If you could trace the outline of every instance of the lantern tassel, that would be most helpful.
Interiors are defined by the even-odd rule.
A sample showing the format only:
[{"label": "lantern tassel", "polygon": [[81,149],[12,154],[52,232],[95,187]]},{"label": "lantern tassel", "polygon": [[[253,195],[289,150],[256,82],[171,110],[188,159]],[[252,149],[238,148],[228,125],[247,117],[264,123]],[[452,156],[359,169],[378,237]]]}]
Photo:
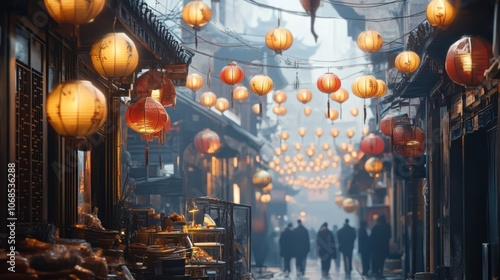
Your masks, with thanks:
[{"label": "lantern tassel", "polygon": [[294,84],[294,89],[298,89],[299,87],[299,83],[298,72],[296,72],[296,78]]},{"label": "lantern tassel", "polygon": [[366,124],[366,104],[364,104],[363,107],[363,111],[364,115],[363,119],[363,123]]},{"label": "lantern tassel", "polygon": [[161,169],[162,167],[162,161],[161,152],[159,155],[159,165]]},{"label": "lantern tassel", "polygon": [[259,100],[259,116],[262,116],[262,103],[260,97]]},{"label": "lantern tassel", "polygon": [[234,104],[234,95],[233,97],[234,89],[234,85],[231,91],[231,108],[233,108]]},{"label": "lantern tassel", "polygon": [[198,40],[197,37],[197,31],[195,28],[195,35],[194,33],[195,41],[195,49],[197,49]]},{"label": "lantern tassel", "polygon": [[330,115],[330,97],[329,99],[330,95],[328,95],[327,106],[327,114],[328,118],[332,117]]},{"label": "lantern tassel", "polygon": [[147,144],[145,148],[145,165],[148,166],[149,164],[149,145]]},{"label": "lantern tassel", "polygon": [[376,101],[377,99],[376,104],[376,125],[380,124],[379,123],[379,102],[377,97]]}]

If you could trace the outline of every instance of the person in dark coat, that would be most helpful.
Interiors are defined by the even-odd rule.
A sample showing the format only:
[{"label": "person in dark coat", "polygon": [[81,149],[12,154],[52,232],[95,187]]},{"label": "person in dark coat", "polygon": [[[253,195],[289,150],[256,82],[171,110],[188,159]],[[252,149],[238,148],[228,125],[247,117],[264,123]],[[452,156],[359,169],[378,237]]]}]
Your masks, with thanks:
[{"label": "person in dark coat", "polygon": [[323,278],[329,278],[329,271],[331,267],[331,261],[336,258],[336,244],[333,233],[328,228],[327,222],[324,222],[320,228],[317,234],[316,242],[317,254],[320,259],[321,265],[321,269]]},{"label": "person in dark coat", "polygon": [[295,247],[296,267],[298,276],[302,276],[305,274],[306,262],[307,255],[310,250],[310,242],[308,230],[302,225],[302,221],[298,218],[297,223],[298,223],[297,227],[293,230],[295,243]]},{"label": "person in dark coat", "polygon": [[345,219],[345,222],[342,228],[338,230],[337,236],[338,234],[339,250],[343,256],[344,265],[344,269],[346,277],[350,277],[352,269],[352,257],[354,246],[354,242],[356,238],[356,232],[354,228],[349,225],[349,219]]},{"label": "person in dark coat", "polygon": [[332,228],[332,233],[333,231],[334,238],[336,241],[336,247],[335,249],[337,258],[334,259],[335,267],[335,271],[337,274],[340,270],[340,264],[341,254],[339,250],[338,237],[337,232],[338,234],[338,226],[336,225],[335,224]]},{"label": "person in dark coat", "polygon": [[293,227],[292,223],[289,223],[285,229],[281,232],[279,239],[280,252],[280,256],[283,257],[284,261],[284,268],[283,273],[284,271],[285,276],[288,276],[290,272],[290,263],[294,253],[293,250],[294,244]]},{"label": "person in dark coat", "polygon": [[372,228],[371,233],[370,239],[372,255],[372,271],[374,275],[378,278],[383,276],[383,272],[385,260],[389,255],[389,241],[391,237],[391,227],[386,221],[385,215],[380,215],[377,219],[375,226]]},{"label": "person in dark coat", "polygon": [[367,276],[369,272],[370,268],[370,240],[367,228],[367,222],[363,220],[360,224],[360,227],[358,231],[358,251],[361,256],[362,268],[362,274],[363,276]]}]

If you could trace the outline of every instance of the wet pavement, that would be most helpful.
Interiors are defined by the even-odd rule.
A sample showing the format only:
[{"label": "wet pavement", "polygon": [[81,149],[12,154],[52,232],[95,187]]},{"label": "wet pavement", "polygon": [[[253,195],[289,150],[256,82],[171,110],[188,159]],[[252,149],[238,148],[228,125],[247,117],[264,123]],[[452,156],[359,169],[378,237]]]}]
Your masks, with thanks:
[{"label": "wet pavement", "polygon": [[[256,268],[252,268],[252,273],[253,279],[264,279],[287,280],[323,280],[327,279],[334,280],[341,280],[345,279],[358,280],[374,280],[378,278],[372,277],[362,276],[360,272],[361,266],[358,259],[353,259],[353,270],[350,276],[346,276],[343,270],[343,263],[341,263],[338,270],[333,260],[328,279],[322,276],[319,259],[307,259],[305,276],[297,276],[294,260],[292,258],[291,269],[291,273],[287,276],[283,273],[281,268],[276,267]],[[389,271],[390,272],[384,273],[385,277],[378,279],[393,280],[402,280],[403,278],[400,274]]]}]

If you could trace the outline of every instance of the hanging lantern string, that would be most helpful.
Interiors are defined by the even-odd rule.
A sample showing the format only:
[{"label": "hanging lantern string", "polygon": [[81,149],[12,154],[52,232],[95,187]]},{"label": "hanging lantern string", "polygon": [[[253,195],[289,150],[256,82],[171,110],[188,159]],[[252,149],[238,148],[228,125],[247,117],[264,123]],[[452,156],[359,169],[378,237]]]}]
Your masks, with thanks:
[{"label": "hanging lantern string", "polygon": [[363,111],[364,115],[363,120],[363,124],[366,124],[366,114],[367,116],[366,109],[366,99],[363,99],[364,102],[363,107]]},{"label": "hanging lantern string", "polygon": [[262,116],[262,102],[260,96],[259,99],[259,116]]},{"label": "hanging lantern string", "polygon": [[342,105],[341,103],[339,107],[340,119],[342,119]]},{"label": "hanging lantern string", "polygon": [[331,117],[330,112],[330,93],[328,93],[327,98],[327,115],[329,119]]},{"label": "hanging lantern string", "polygon": [[294,84],[294,88],[296,91],[299,87],[299,81],[298,72],[296,72],[296,76]]},{"label": "hanging lantern string", "polygon": [[146,168],[149,164],[149,144],[146,144],[145,151],[145,162]]},{"label": "hanging lantern string", "polygon": [[278,27],[280,27],[280,23],[282,15],[282,13],[281,9],[278,9]]},{"label": "hanging lantern string", "polygon": [[379,123],[379,98],[376,98],[376,106],[375,110],[376,118],[376,125],[380,124]]}]

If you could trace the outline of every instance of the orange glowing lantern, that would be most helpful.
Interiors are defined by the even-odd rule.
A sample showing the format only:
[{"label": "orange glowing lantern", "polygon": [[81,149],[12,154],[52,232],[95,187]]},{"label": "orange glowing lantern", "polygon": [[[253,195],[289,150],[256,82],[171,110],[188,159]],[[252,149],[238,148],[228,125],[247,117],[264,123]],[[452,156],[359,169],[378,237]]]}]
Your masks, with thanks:
[{"label": "orange glowing lantern", "polygon": [[78,1],[74,0],[72,1],[50,0],[44,0],[45,7],[50,15],[56,22],[61,23],[65,23],[75,25],[80,25],[88,23],[93,21],[96,16],[100,14],[104,7],[106,2],[105,0],[96,0]]},{"label": "orange glowing lantern", "polygon": [[445,65],[446,72],[452,81],[465,87],[470,87],[480,85],[484,79],[484,71],[489,68],[491,58],[493,57],[491,44],[484,38],[477,36],[465,36],[450,46],[450,47],[447,53]]},{"label": "orange glowing lantern", "polygon": [[412,73],[417,70],[420,65],[420,58],[418,54],[412,51],[405,51],[398,54],[395,59],[395,66],[399,71],[403,73],[408,74]]},{"label": "orange glowing lantern", "polygon": [[192,27],[195,31],[195,47],[197,47],[197,31],[199,31],[201,27],[205,25],[210,21],[211,17],[211,9],[201,0],[192,0],[191,2],[187,3],[184,7],[182,11],[182,18],[186,24]]},{"label": "orange glowing lantern", "polygon": [[287,112],[287,108],[284,106],[274,105],[272,110],[274,111],[272,112],[278,116],[284,116],[286,113]]},{"label": "orange glowing lantern", "polygon": [[307,104],[310,100],[311,102],[312,97],[312,93],[310,90],[306,89],[300,89],[297,93],[297,95],[296,96],[298,101],[304,104]]},{"label": "orange glowing lantern", "polygon": [[333,121],[337,120],[339,116],[339,112],[338,111],[334,109],[330,109],[329,112],[326,112],[325,110],[325,117],[330,119],[332,122],[333,124]]},{"label": "orange glowing lantern", "polygon": [[161,130],[164,126],[167,121],[167,113],[163,105],[151,97],[146,97],[140,99],[136,102],[127,108],[125,115],[126,115],[126,122],[129,127],[135,131],[142,134],[148,134],[155,133]]},{"label": "orange glowing lantern", "polygon": [[316,127],[315,134],[317,137],[321,137],[323,134],[323,129],[319,127],[317,129]]},{"label": "orange glowing lantern", "polygon": [[130,76],[135,70],[139,61],[139,57],[137,49],[133,41],[124,33],[110,33],[105,35],[102,39],[93,44],[90,51],[90,56],[91,62],[95,70],[101,75],[108,78],[115,79]]},{"label": "orange glowing lantern", "polygon": [[439,28],[445,28],[451,24],[454,19],[456,14],[456,10],[454,6],[446,0],[431,0],[427,6],[426,11],[426,17],[429,23],[433,26]]},{"label": "orange glowing lantern", "polygon": [[371,75],[362,75],[364,76],[357,77],[352,84],[352,90],[353,94],[360,98],[364,99],[363,111],[364,113],[364,123],[366,120],[366,104],[365,102],[367,98],[370,98],[376,95],[378,90],[378,86],[377,79]]},{"label": "orange glowing lantern", "polygon": [[351,115],[355,117],[358,116],[359,112],[359,110],[355,107],[353,107],[350,111]]},{"label": "orange glowing lantern", "polygon": [[383,39],[379,32],[372,30],[368,30],[360,33],[357,38],[357,44],[360,49],[365,52],[370,52],[370,53],[378,51],[381,48],[383,43]]},{"label": "orange glowing lantern", "polygon": [[237,62],[232,62],[221,69],[220,74],[220,78],[222,82],[228,85],[234,85],[243,81],[244,77],[244,73],[242,69],[235,63]]},{"label": "orange glowing lantern", "polygon": [[171,106],[175,109],[176,101],[176,94],[175,87],[171,80],[162,72],[155,69],[151,69],[146,72],[139,77],[136,81],[134,87],[138,98],[148,97],[152,97],[156,100],[160,102],[164,106]]},{"label": "orange glowing lantern", "polygon": [[380,130],[384,135],[393,137],[392,136],[393,130],[396,125],[396,119],[392,114],[391,116],[390,114],[383,117],[380,122]]},{"label": "orange glowing lantern", "polygon": [[229,101],[225,98],[217,98],[216,101],[215,105],[214,105],[216,109],[222,113],[224,113],[228,108],[229,110]]},{"label": "orange glowing lantern", "polygon": [[344,103],[349,97],[348,91],[346,89],[342,88],[341,88],[331,94],[331,99],[336,102],[340,104],[340,118],[342,118],[342,103]]},{"label": "orange glowing lantern", "polygon": [[303,110],[304,114],[306,117],[311,115],[312,111],[312,108],[308,106],[305,106]]},{"label": "orange glowing lantern", "polygon": [[215,132],[207,128],[197,133],[194,138],[194,145],[195,147],[200,153],[205,154],[213,154],[217,152],[220,148],[221,146],[220,139],[219,135]]},{"label": "orange glowing lantern", "polygon": [[248,89],[244,86],[238,86],[234,88],[232,93],[233,99],[241,102],[247,99],[249,95],[248,93]]},{"label": "orange glowing lantern", "polygon": [[358,208],[359,204],[358,204],[357,200],[351,198],[347,198],[343,200],[343,202],[342,206],[345,212],[350,213],[351,213],[355,212]]},{"label": "orange glowing lantern", "polygon": [[338,90],[339,90],[340,86],[341,86],[341,82],[338,76],[332,73],[328,72],[319,77],[317,81],[317,88],[322,92],[328,94],[327,105],[327,111],[329,115],[330,103],[330,94]]},{"label": "orange glowing lantern", "polygon": [[257,115],[261,115],[262,114],[262,110],[261,106],[258,105],[260,104],[254,104],[252,107],[252,112]]},{"label": "orange glowing lantern", "polygon": [[283,51],[289,49],[293,42],[293,37],[290,31],[287,29],[283,27],[277,26],[279,27],[273,28],[267,32],[265,40],[265,42],[268,48],[275,51],[276,54],[281,54],[282,52]]},{"label": "orange glowing lantern", "polygon": [[377,157],[371,157],[365,162],[364,167],[366,172],[371,174],[380,173],[383,169],[383,163],[381,159]]},{"label": "orange glowing lantern", "polygon": [[298,134],[303,138],[306,134],[307,131],[306,130],[304,127],[300,127],[298,130]]},{"label": "orange glowing lantern", "polygon": [[186,87],[192,90],[192,99],[195,100],[196,98],[196,91],[202,87],[204,83],[202,76],[198,74],[194,73],[193,74],[189,74],[186,79]]},{"label": "orange glowing lantern", "polygon": [[210,109],[210,108],[216,104],[217,100],[217,96],[212,92],[208,91],[201,94],[200,97],[199,103],[206,107]]},{"label": "orange glowing lantern", "polygon": [[287,131],[282,131],[280,135],[280,138],[285,141],[289,138],[290,135],[289,134]]},{"label": "orange glowing lantern", "polygon": [[287,96],[285,92],[282,90],[278,90],[273,93],[273,100],[277,103],[281,105],[283,103],[287,100]]},{"label": "orange glowing lantern", "polygon": [[[259,106],[262,107],[262,103],[260,97],[266,95],[273,89],[274,85],[272,80],[269,76],[265,75],[255,75],[250,81],[249,86],[250,84],[250,89],[259,96]],[[262,108],[260,108],[259,112],[262,112]]]}]

